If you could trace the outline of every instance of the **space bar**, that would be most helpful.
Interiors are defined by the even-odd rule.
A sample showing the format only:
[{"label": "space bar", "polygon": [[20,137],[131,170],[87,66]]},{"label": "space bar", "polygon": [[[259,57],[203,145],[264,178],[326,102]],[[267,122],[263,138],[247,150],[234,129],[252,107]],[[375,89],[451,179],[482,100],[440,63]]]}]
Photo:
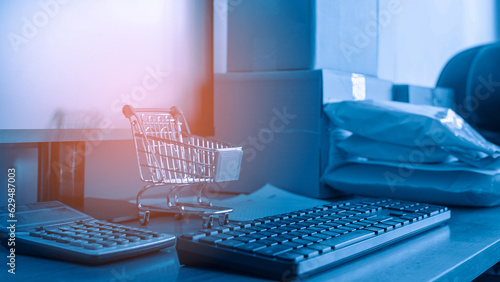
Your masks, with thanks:
[{"label": "space bar", "polygon": [[320,243],[322,244],[330,246],[334,249],[340,249],[358,242],[375,236],[375,234],[376,233],[365,230],[357,230],[334,238],[323,241]]}]

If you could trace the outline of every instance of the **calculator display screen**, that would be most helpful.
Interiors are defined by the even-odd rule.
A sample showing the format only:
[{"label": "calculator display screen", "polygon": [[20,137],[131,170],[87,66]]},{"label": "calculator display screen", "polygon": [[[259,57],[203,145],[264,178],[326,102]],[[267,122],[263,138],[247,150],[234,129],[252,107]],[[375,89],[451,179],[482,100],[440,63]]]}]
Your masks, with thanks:
[{"label": "calculator display screen", "polygon": [[[61,206],[63,207],[47,208],[26,210],[22,211],[17,211],[15,214],[15,218],[6,218],[8,214],[2,212],[2,219],[0,225],[5,225],[5,219],[13,219],[17,220],[15,225],[20,228],[25,227],[32,227],[34,226],[67,222],[80,220],[85,218],[89,218],[89,216],[67,207]],[[6,224],[12,223],[12,221]]]},{"label": "calculator display screen", "polygon": [[75,218],[82,217],[82,214],[73,210],[63,207],[58,208],[46,209],[38,210],[34,210],[25,212],[21,212],[17,214],[17,221],[18,225],[30,225],[35,223],[48,222],[58,221],[68,219],[66,220],[70,220]]}]

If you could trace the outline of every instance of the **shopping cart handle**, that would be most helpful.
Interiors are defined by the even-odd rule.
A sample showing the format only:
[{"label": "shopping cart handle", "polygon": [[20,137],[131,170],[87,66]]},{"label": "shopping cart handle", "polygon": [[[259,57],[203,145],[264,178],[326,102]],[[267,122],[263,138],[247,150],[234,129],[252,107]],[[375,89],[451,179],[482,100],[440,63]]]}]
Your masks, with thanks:
[{"label": "shopping cart handle", "polygon": [[136,114],[135,108],[130,105],[124,105],[122,109],[122,111],[126,118],[130,118],[131,116]]}]

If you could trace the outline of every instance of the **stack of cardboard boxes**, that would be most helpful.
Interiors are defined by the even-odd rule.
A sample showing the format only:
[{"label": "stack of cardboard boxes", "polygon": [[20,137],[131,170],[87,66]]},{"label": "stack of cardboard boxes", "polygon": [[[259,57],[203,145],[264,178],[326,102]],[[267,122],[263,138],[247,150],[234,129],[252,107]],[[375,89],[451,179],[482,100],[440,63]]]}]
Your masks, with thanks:
[{"label": "stack of cardboard boxes", "polygon": [[215,111],[214,122],[217,139],[243,145],[244,153],[239,181],[220,184],[224,190],[247,193],[255,190],[267,183],[307,196],[324,198],[334,195],[335,191],[322,183],[321,176],[328,163],[330,136],[328,121],[323,111],[323,103],[351,99],[392,100],[392,82],[377,79],[378,1],[370,0],[349,1],[329,0],[230,0],[226,6],[227,53],[227,73],[215,74]]}]

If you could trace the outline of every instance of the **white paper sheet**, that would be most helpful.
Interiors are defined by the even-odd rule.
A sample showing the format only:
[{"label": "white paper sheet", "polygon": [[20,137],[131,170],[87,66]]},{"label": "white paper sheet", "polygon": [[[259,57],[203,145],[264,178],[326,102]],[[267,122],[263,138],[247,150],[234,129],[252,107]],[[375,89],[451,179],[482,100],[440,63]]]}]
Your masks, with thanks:
[{"label": "white paper sheet", "polygon": [[[289,212],[312,207],[329,203],[328,201],[311,198],[295,194],[281,189],[269,184],[267,184],[258,190],[250,194],[241,194],[232,198],[221,200],[212,200],[213,206],[229,207],[235,210],[229,214],[230,220],[242,221]],[[154,199],[143,199],[142,203],[146,205],[162,206],[166,202],[165,198],[156,198]],[[180,198],[180,202],[186,202],[190,203],[194,202],[194,197]],[[135,199],[129,202],[135,203]]]}]

